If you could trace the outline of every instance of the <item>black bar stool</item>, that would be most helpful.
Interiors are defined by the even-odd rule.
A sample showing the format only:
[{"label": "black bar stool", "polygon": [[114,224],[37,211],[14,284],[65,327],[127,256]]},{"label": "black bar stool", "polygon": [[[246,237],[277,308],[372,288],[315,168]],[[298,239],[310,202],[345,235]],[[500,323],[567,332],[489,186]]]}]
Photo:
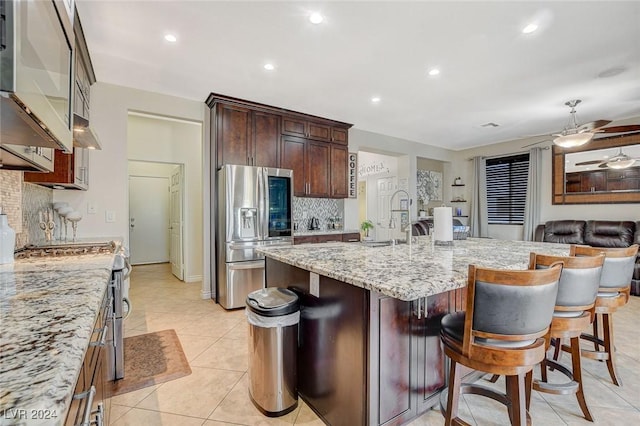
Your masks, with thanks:
[{"label": "black bar stool", "polygon": [[[594,421],[586,402],[583,387],[580,348],[580,334],[592,323],[594,316],[594,308],[605,256],[601,252],[598,256],[588,257],[568,257],[550,256],[531,253],[529,269],[545,269],[557,262],[562,262],[564,266],[560,278],[554,312],[549,334],[546,337],[546,349],[550,347],[551,339],[556,339],[556,343],[559,347],[562,338],[570,338],[571,370],[553,360],[546,358],[541,362],[541,380],[534,380],[533,389],[542,392],[554,394],[575,394],[579,405],[586,420]],[[553,368],[570,378],[570,383],[549,383],[547,376],[547,367]],[[531,401],[527,400],[527,409]]]},{"label": "black bar stool", "polygon": [[[479,268],[469,265],[466,311],[446,315],[442,320],[441,337],[445,352],[450,359],[450,371],[447,391],[441,393],[441,408],[445,417],[445,425],[467,424],[458,417],[458,403],[460,394],[468,393],[486,396],[506,405],[512,425],[524,425],[531,421],[526,409],[526,402],[530,397],[533,367],[545,358],[545,336],[548,332],[553,314],[562,264],[557,263],[546,269],[517,271]],[[481,385],[461,383],[464,367],[488,373],[506,376],[506,395]]]},{"label": "black bar stool", "polygon": [[[613,313],[628,302],[630,295],[630,287],[635,265],[635,261],[639,246],[635,244],[625,248],[606,248],[583,246],[571,246],[571,255],[580,256],[596,256],[602,252],[605,256],[595,307],[596,318],[593,322],[593,334],[582,333],[581,338],[594,343],[594,351],[582,350],[582,356],[587,358],[606,361],[609,373],[614,384],[621,387],[622,383],[615,367],[615,354],[613,324]],[[602,322],[603,338],[599,338],[598,327],[598,322]],[[562,350],[569,350],[564,346]]]}]

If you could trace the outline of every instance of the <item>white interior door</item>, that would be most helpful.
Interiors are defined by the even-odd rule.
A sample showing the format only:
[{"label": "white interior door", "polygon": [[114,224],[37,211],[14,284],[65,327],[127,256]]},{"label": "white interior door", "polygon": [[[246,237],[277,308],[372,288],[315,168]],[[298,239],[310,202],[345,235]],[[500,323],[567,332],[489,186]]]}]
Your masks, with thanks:
[{"label": "white interior door", "polygon": [[172,272],[179,280],[184,280],[183,253],[183,205],[182,201],[183,197],[183,175],[181,166],[177,166],[171,175],[170,194],[170,209],[169,213],[170,229],[170,260]]},{"label": "white interior door", "polygon": [[169,262],[169,179],[165,177],[129,176],[130,243],[131,264],[159,263]]}]

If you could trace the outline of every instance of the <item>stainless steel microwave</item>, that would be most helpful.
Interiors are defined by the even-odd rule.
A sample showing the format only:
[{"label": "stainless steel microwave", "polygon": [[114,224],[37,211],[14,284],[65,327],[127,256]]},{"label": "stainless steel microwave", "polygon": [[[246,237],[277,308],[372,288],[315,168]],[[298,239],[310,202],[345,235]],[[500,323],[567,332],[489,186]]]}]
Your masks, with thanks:
[{"label": "stainless steel microwave", "polygon": [[72,0],[0,0],[0,76],[1,144],[8,144],[58,148],[71,153],[73,145],[72,136],[73,53],[74,39],[72,14],[74,9]]}]

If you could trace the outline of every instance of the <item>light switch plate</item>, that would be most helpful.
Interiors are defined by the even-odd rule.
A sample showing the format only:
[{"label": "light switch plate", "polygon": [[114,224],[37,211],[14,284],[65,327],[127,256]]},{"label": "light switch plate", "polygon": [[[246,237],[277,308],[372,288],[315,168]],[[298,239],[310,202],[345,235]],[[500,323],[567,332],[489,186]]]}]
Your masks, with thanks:
[{"label": "light switch plate", "polygon": [[310,294],[316,297],[319,297],[319,275],[315,273],[311,272],[310,273]]},{"label": "light switch plate", "polygon": [[111,211],[107,210],[106,212],[105,210],[105,222],[110,223],[115,222],[116,220],[116,216],[115,211]]}]

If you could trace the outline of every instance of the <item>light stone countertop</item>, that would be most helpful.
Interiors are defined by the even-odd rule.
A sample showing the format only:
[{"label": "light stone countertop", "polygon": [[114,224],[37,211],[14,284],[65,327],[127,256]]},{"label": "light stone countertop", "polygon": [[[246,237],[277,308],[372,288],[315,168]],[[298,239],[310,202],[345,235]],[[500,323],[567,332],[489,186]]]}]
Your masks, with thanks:
[{"label": "light stone countertop", "polygon": [[[18,259],[12,264],[0,264],[0,425],[52,425],[63,424],[66,416],[104,292],[110,280],[114,254],[85,254],[78,256],[45,257]],[[57,417],[46,420],[34,418],[38,410],[46,410]]]},{"label": "light stone countertop", "polygon": [[370,247],[360,243],[338,243],[305,244],[283,247],[264,247],[257,249],[268,257],[294,266],[405,301],[409,301],[466,286],[467,282],[468,265],[473,264],[484,267],[511,269],[527,269],[529,261],[529,254],[533,251],[550,255],[568,256],[570,245],[563,244],[472,238],[465,240],[455,240],[452,246],[433,246],[429,236],[422,236],[410,247],[406,244],[382,247]]}]

